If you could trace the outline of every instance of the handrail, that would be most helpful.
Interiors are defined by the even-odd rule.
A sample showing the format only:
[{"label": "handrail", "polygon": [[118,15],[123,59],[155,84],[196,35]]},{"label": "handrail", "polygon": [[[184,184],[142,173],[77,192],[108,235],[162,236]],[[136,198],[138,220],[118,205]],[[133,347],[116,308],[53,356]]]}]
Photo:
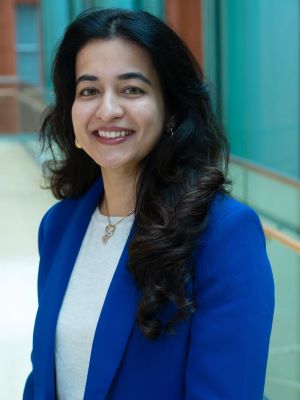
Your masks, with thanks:
[{"label": "handrail", "polygon": [[28,91],[26,92],[17,88],[0,88],[0,97],[14,97],[21,101],[21,102],[31,106],[31,108],[40,113],[44,111],[46,107],[46,104],[42,101],[33,97],[29,96],[28,95]]},{"label": "handrail", "polygon": [[[260,166],[250,161],[242,159],[236,156],[231,156],[230,161],[234,164],[238,165],[247,169],[253,171],[284,184],[291,186],[297,189],[300,189],[300,182],[299,180],[284,176]],[[263,223],[263,228],[267,239],[271,238],[276,240],[286,246],[290,248],[297,253],[300,254],[300,241],[291,237],[288,235],[267,224]]]},{"label": "handrail", "polygon": [[297,253],[300,254],[300,241],[290,237],[290,236],[286,234],[281,232],[275,228],[272,227],[267,224],[263,223],[263,228],[267,239],[273,238],[274,239],[280,242],[286,246],[290,248]]},{"label": "handrail", "polygon": [[300,180],[295,179],[273,171],[258,165],[250,161],[242,159],[236,156],[231,155],[230,160],[232,163],[248,169],[249,170],[253,171],[272,179],[284,184],[291,186],[297,189],[300,189]]}]

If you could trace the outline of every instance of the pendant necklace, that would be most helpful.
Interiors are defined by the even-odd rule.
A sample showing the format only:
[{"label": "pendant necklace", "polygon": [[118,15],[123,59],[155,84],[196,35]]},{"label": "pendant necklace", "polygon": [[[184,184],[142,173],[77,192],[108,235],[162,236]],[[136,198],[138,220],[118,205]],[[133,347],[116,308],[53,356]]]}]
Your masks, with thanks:
[{"label": "pendant necklace", "polygon": [[106,197],[104,197],[104,200],[106,208],[107,213],[108,223],[106,227],[105,228],[105,232],[102,238],[103,243],[106,244],[107,244],[108,240],[112,237],[115,231],[117,225],[122,222],[125,218],[129,217],[134,211],[134,209],[131,211],[126,215],[119,220],[114,224],[111,221],[109,213],[107,204]]}]

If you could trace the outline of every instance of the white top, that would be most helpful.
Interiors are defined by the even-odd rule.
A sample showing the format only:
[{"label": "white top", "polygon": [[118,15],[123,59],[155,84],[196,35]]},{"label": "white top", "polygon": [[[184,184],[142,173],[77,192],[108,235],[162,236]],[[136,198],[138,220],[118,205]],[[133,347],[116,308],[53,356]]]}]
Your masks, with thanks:
[{"label": "white top", "polygon": [[[92,345],[96,327],[108,289],[134,220],[133,214],[126,218],[116,226],[115,232],[105,245],[101,240],[109,220],[96,209],[93,214],[78,255],[70,278],[58,319],[56,331],[55,354],[56,378],[57,396],[58,400],[83,400],[84,393]],[[113,224],[120,220],[120,217],[110,217]]]}]

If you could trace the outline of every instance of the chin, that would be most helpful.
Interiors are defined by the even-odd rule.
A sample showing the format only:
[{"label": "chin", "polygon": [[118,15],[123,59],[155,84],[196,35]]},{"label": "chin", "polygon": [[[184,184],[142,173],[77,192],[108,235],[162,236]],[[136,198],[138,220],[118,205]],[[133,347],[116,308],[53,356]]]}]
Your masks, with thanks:
[{"label": "chin", "polygon": [[96,160],[97,164],[102,168],[107,169],[117,170],[116,169],[124,167],[126,164],[116,160],[104,161],[102,160],[98,162]]}]

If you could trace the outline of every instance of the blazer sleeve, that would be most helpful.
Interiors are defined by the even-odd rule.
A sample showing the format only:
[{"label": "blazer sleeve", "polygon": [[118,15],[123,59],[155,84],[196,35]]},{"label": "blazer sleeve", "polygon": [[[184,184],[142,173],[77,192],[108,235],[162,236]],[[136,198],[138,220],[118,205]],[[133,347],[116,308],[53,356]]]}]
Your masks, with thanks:
[{"label": "blazer sleeve", "polygon": [[242,206],[214,221],[197,253],[195,288],[196,311],[192,317],[191,334],[186,373],[186,391],[185,400],[261,400],[263,396],[268,351],[274,308],[274,285],[271,269],[266,251],[264,234],[258,218],[254,211],[246,206]]},{"label": "blazer sleeve", "polygon": [[[23,393],[23,400],[33,400],[35,399],[34,390],[34,378],[33,371],[31,371],[31,372],[27,378],[26,381]],[[41,221],[38,232],[38,246],[39,254],[41,257],[41,250],[43,246],[44,238],[45,222],[48,214],[50,210],[48,210],[48,211],[44,216]],[[38,275],[38,301],[40,298],[42,288],[41,287],[43,279],[43,276],[41,276],[41,271],[39,268]],[[31,356],[31,361],[32,359],[32,354]]]}]

